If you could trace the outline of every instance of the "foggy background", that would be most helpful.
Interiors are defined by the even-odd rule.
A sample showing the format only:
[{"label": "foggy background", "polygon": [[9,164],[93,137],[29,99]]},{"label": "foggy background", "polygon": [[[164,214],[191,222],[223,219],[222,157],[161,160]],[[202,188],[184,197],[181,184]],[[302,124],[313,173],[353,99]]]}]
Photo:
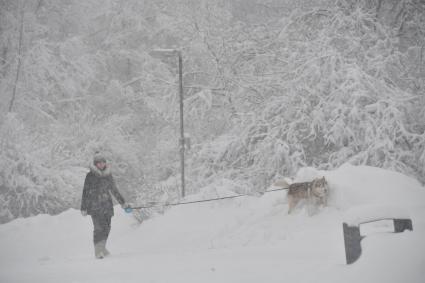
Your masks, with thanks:
[{"label": "foggy background", "polygon": [[333,169],[345,163],[370,165],[395,170],[425,182],[425,2],[421,0],[339,0],[335,1],[185,0],[160,1],[156,0],[83,0],[0,0],[0,223],[40,213],[58,213],[72,207],[79,207],[85,173],[95,151],[105,152],[112,167],[118,186],[134,204],[149,201],[172,201],[180,195],[178,68],[177,58],[152,56],[151,51],[157,48],[173,48],[181,50],[183,57],[184,112],[185,132],[191,140],[191,148],[186,152],[187,192],[191,194],[211,183],[224,183],[236,192],[249,194],[261,191],[276,178],[294,175],[300,167],[311,166],[321,169]]}]

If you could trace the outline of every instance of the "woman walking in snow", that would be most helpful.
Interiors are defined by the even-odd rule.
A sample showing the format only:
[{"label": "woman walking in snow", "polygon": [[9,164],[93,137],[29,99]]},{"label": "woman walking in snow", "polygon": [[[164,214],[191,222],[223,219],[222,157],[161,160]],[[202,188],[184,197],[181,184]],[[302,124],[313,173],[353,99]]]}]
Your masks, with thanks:
[{"label": "woman walking in snow", "polygon": [[120,193],[117,188],[113,178],[109,167],[106,163],[105,157],[99,153],[96,153],[94,157],[93,164],[90,165],[90,172],[86,175],[81,204],[81,212],[83,216],[90,215],[92,219],[94,228],[93,235],[93,239],[96,258],[102,258],[110,254],[106,247],[106,243],[111,227],[111,219],[114,214],[113,205],[111,193],[124,209],[125,208],[129,207]]}]

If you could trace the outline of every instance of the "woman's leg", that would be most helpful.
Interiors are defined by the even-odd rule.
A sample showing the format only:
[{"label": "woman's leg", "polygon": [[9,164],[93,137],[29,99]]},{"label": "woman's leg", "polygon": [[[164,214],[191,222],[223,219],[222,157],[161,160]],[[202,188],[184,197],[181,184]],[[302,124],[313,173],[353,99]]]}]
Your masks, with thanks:
[{"label": "woman's leg", "polygon": [[94,228],[93,233],[93,239],[95,251],[95,256],[98,258],[103,258],[107,252],[105,252],[105,249],[106,241],[110,232],[111,226],[111,217],[107,215],[92,215],[92,219]]},{"label": "woman's leg", "polygon": [[105,219],[105,232],[104,239],[102,243],[102,245],[103,251],[105,256],[107,256],[111,253],[106,249],[106,242],[110,232],[111,228],[111,217],[109,216],[108,215]]}]

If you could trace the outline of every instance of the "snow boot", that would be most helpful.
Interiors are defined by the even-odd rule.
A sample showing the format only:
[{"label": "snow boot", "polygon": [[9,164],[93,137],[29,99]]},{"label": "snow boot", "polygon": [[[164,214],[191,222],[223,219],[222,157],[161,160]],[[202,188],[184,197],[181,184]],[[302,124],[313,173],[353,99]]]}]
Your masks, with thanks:
[{"label": "snow boot", "polygon": [[103,257],[105,257],[109,255],[110,255],[110,253],[106,248],[106,240],[101,240],[103,241],[98,242],[99,248],[103,255]]},{"label": "snow boot", "polygon": [[103,242],[99,242],[94,244],[95,253],[95,257],[98,259],[103,259],[105,257],[104,252],[104,248],[103,250],[104,245],[101,243]]},{"label": "snow boot", "polygon": [[103,252],[104,256],[109,256],[110,254],[111,253],[107,250],[106,245],[106,241],[101,241],[102,245]]}]

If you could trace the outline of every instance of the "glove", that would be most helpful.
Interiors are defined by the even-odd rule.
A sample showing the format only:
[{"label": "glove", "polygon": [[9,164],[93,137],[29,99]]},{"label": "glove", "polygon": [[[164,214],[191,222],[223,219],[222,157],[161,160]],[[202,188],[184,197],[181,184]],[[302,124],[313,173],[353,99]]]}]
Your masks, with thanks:
[{"label": "glove", "polygon": [[83,217],[87,216],[87,211],[83,210],[81,212],[82,216],[85,216]]}]

